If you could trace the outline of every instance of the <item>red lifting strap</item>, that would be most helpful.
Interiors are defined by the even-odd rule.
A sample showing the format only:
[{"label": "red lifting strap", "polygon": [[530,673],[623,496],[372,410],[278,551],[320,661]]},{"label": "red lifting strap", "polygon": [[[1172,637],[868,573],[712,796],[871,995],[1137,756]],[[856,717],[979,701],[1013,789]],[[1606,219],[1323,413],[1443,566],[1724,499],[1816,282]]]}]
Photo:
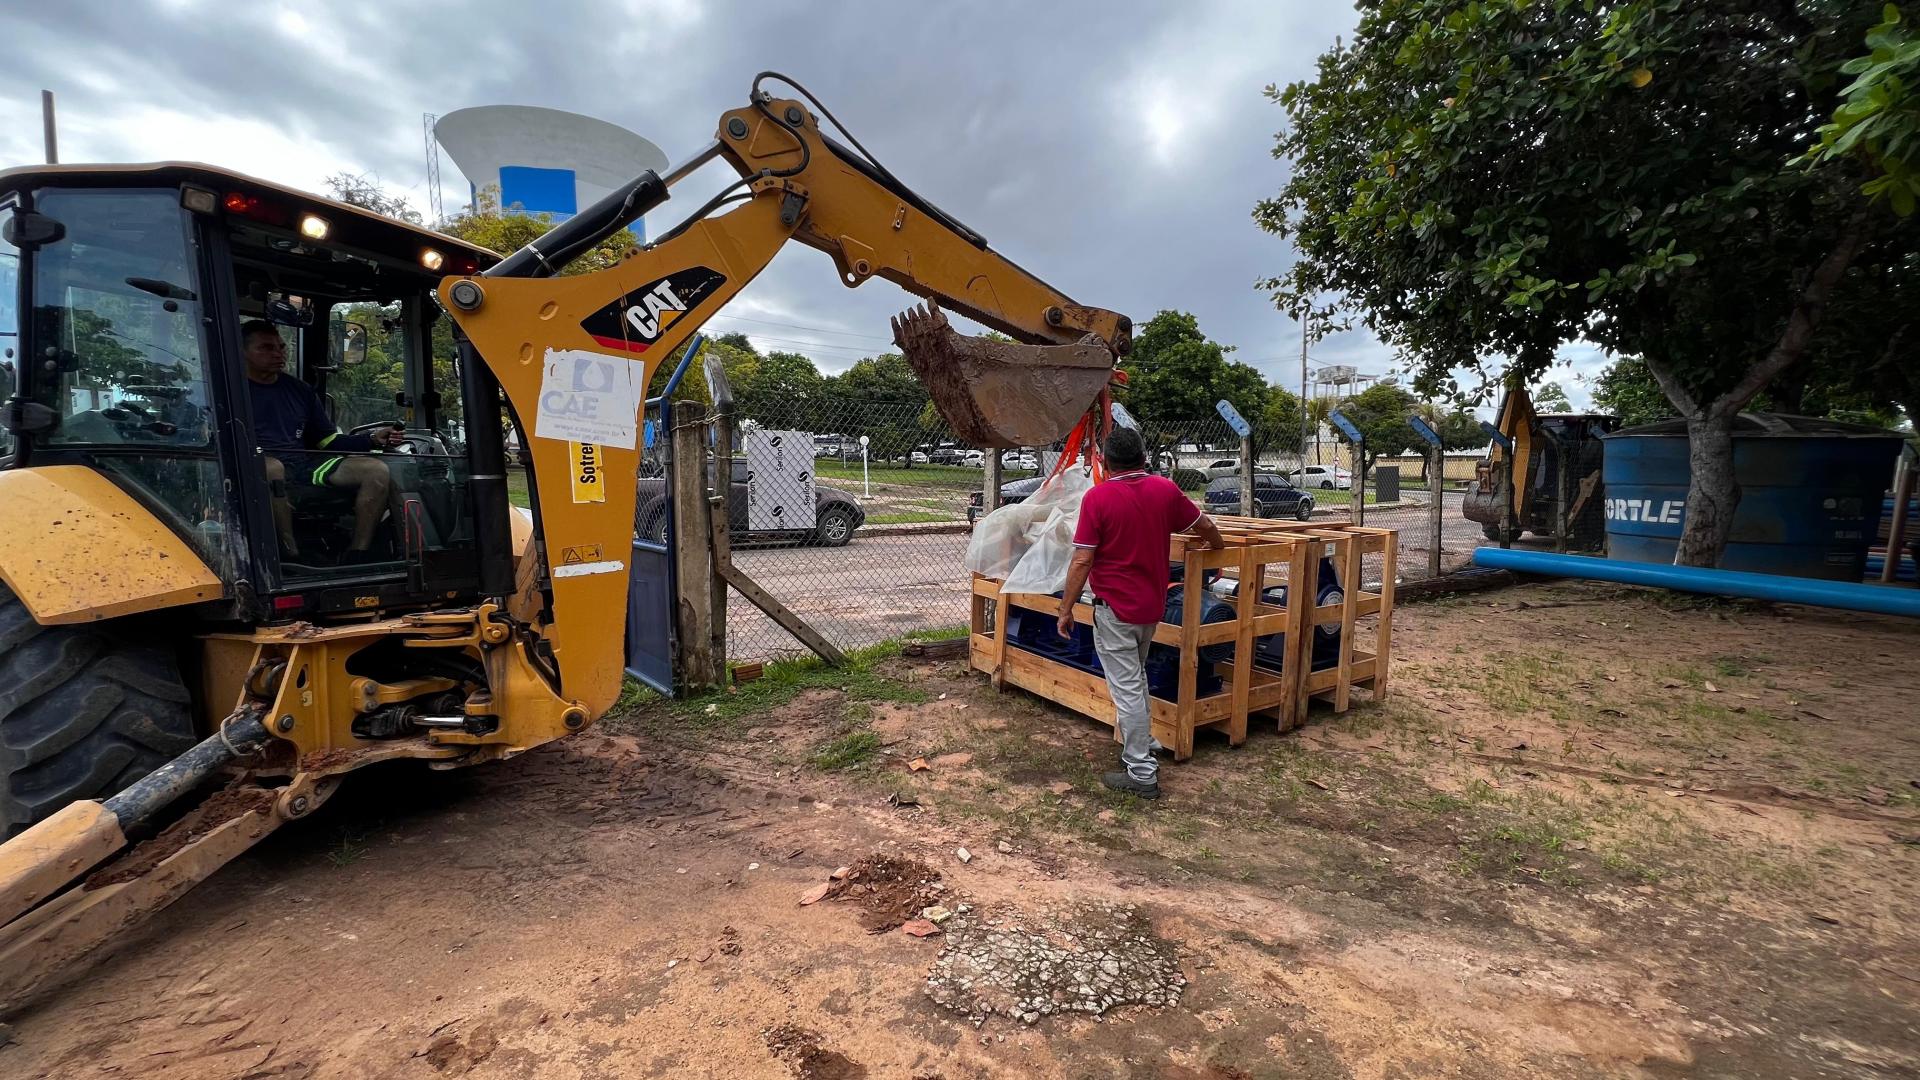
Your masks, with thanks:
[{"label": "red lifting strap", "polygon": [[[1099,450],[1112,428],[1111,405],[1112,401],[1110,389],[1103,388],[1098,397],[1066,437],[1061,454],[1048,478],[1060,475],[1080,461],[1083,455],[1092,468],[1093,481],[1097,484],[1106,480],[1107,471]],[[1127,381],[1126,372],[1115,370],[1111,383],[1125,385]]]}]

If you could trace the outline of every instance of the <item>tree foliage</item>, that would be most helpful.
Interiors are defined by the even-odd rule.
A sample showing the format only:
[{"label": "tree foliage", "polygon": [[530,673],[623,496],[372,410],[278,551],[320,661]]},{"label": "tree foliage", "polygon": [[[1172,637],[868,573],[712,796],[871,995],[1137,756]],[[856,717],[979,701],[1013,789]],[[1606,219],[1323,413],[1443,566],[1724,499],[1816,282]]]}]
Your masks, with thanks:
[{"label": "tree foliage", "polygon": [[1628,357],[1616,360],[1603,370],[1596,381],[1593,395],[1596,408],[1619,418],[1623,426],[1630,427],[1672,418],[1676,413],[1642,359]]},{"label": "tree foliage", "polygon": [[[477,191],[474,204],[442,224],[440,231],[502,255],[510,254],[543,235],[556,224],[549,213],[531,214],[501,207],[498,185],[489,185]],[[597,246],[583,253],[561,270],[562,275],[582,274],[611,267],[636,245],[637,239],[630,230],[621,229]]]},{"label": "tree foliage", "polygon": [[1857,78],[1842,91],[1843,101],[1819,132],[1820,141],[1808,157],[1817,164],[1853,154],[1863,160],[1873,175],[1861,186],[1862,193],[1876,200],[1885,199],[1897,215],[1907,218],[1920,204],[1920,38],[1915,37],[1899,6],[1886,4],[1881,21],[1865,36],[1869,52],[1845,63],[1840,71]]},{"label": "tree foliage", "polygon": [[1122,366],[1130,378],[1123,396],[1128,409],[1147,427],[1173,427],[1216,414],[1216,401],[1226,399],[1249,420],[1264,414],[1270,391],[1263,376],[1251,366],[1227,359],[1231,349],[1205,337],[1192,314],[1164,309],[1136,331],[1132,350]]},{"label": "tree foliage", "polygon": [[1559,383],[1549,382],[1541,385],[1532,392],[1532,399],[1537,409],[1544,412],[1572,412],[1572,405],[1563,387]]},{"label": "tree foliage", "polygon": [[753,418],[772,428],[824,431],[820,424],[823,401],[828,381],[818,370],[811,359],[798,353],[779,351],[767,354],[759,363],[752,379],[735,387],[737,415]]},{"label": "tree foliage", "polygon": [[326,177],[323,184],[336,200],[415,225],[423,224],[422,214],[413,208],[407,197],[390,194],[380,185],[378,178],[371,175],[340,172]]},{"label": "tree foliage", "polygon": [[1914,226],[1868,204],[1857,154],[1805,165],[1810,136],[1837,106],[1845,66],[1877,14],[1855,0],[1627,0],[1602,5],[1582,0],[1366,0],[1355,39],[1322,55],[1315,78],[1270,91],[1291,121],[1275,148],[1294,168],[1282,192],[1255,208],[1260,226],[1291,239],[1301,258],[1268,283],[1281,310],[1360,319],[1414,362],[1421,391],[1457,393],[1456,369],[1482,373],[1476,396],[1491,391],[1493,361],[1524,382],[1548,368],[1559,345],[1587,338],[1615,354],[1641,357],[1693,431],[1696,458],[1681,554],[1685,562],[1717,561],[1738,495],[1732,481],[1729,422],[1772,379],[1822,348],[1826,363],[1857,368],[1876,362],[1910,317],[1897,304],[1861,309],[1846,343],[1821,337],[1825,311],[1864,280],[1911,279]]},{"label": "tree foliage", "polygon": [[880,461],[897,459],[911,468],[911,451],[937,431],[922,421],[931,397],[901,354],[891,352],[859,360],[832,380],[824,395],[835,404],[847,406],[850,414],[867,419],[859,432],[870,436],[869,456]]},{"label": "tree foliage", "polygon": [[1396,385],[1381,382],[1339,403],[1338,409],[1361,433],[1363,439],[1362,458],[1368,469],[1379,456],[1394,456],[1425,444],[1416,436],[1407,420],[1418,404],[1412,394]]},{"label": "tree foliage", "polygon": [[1261,411],[1256,415],[1246,415],[1252,428],[1255,454],[1270,450],[1293,454],[1298,454],[1306,443],[1307,427],[1301,398],[1282,387],[1274,386],[1269,388]]}]

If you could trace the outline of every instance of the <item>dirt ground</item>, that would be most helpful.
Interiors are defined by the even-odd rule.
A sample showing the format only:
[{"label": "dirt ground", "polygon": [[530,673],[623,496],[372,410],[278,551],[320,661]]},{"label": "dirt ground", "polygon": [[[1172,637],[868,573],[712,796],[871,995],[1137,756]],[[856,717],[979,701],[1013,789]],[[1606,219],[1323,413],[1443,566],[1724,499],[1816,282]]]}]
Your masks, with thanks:
[{"label": "dirt ground", "polygon": [[[1165,769],[1160,804],[1134,804],[1097,786],[1114,753],[1106,728],[1018,692],[998,695],[954,661],[871,660],[848,672],[786,671],[704,703],[635,702],[594,731],[498,766],[445,774],[397,765],[355,777],[319,815],[285,829],[188,896],[81,981],[13,1022],[0,1070],[6,1077],[1308,1077],[1920,1077],[1920,920],[1920,625],[1816,610],[1695,602],[1615,588],[1552,584],[1402,607],[1390,695],[1283,737],[1264,725],[1239,749],[1204,737],[1194,760]],[[820,887],[860,861],[888,868],[884,880]]]}]

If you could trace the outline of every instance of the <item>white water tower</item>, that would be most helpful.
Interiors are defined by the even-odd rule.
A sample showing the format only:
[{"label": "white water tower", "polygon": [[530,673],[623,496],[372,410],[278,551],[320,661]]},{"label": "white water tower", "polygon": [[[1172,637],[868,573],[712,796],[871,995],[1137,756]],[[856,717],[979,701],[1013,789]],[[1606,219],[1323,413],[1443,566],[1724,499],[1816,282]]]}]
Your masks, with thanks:
[{"label": "white water tower", "polygon": [[[616,124],[579,114],[534,106],[493,105],[460,109],[439,117],[433,126],[434,136],[467,178],[474,190],[497,185],[504,211],[550,214],[557,221],[570,216],[647,170],[666,171],[668,158],[656,144]],[[632,226],[637,236],[644,239],[644,222]]]}]

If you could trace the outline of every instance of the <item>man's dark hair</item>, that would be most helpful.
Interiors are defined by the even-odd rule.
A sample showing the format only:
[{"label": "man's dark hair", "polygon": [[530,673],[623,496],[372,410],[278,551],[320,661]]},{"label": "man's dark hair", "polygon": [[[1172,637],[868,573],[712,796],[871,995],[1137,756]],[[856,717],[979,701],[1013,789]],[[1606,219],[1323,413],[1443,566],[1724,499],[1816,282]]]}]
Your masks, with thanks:
[{"label": "man's dark hair", "polygon": [[1146,454],[1143,440],[1139,432],[1129,427],[1117,426],[1108,434],[1103,447],[1103,457],[1108,468],[1122,471],[1143,468],[1146,462]]},{"label": "man's dark hair", "polygon": [[279,330],[273,323],[265,319],[254,319],[243,322],[241,329],[243,348],[251,337],[257,334],[269,334],[279,338]]}]

